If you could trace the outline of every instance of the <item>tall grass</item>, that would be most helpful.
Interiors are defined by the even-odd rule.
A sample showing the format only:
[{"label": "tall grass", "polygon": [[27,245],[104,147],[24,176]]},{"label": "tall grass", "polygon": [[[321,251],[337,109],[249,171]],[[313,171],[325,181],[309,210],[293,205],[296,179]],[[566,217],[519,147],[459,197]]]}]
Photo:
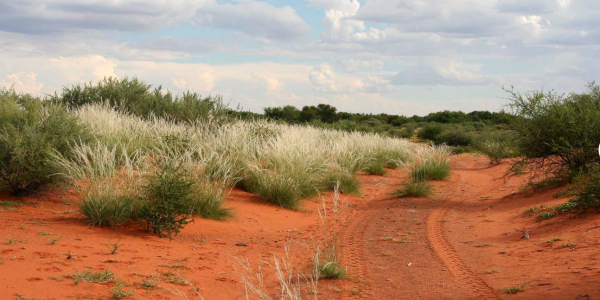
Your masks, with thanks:
[{"label": "tall grass", "polygon": [[415,182],[421,182],[429,180],[444,180],[448,178],[450,174],[449,158],[450,152],[449,147],[441,146],[433,146],[429,147],[421,147],[415,154],[413,163],[409,167],[410,177]]}]

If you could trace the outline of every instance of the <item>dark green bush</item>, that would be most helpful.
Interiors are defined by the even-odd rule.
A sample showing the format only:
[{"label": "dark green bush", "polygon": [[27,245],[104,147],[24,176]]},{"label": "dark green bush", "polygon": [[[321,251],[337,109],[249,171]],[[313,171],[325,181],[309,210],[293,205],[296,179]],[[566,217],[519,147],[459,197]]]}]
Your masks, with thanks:
[{"label": "dark green bush", "polygon": [[57,173],[59,169],[50,161],[50,153],[54,151],[65,155],[70,150],[70,144],[78,142],[84,142],[90,139],[90,134],[86,127],[78,123],[78,119],[68,114],[62,105],[49,105],[41,100],[28,95],[20,95],[12,90],[3,90],[0,94],[0,143],[0,185],[5,187],[12,192],[16,194],[35,192],[45,185],[59,180],[59,176],[50,176]]},{"label": "dark green bush", "polygon": [[91,83],[64,88],[61,95],[55,95],[53,101],[64,104],[71,108],[93,103],[107,103],[112,107],[146,118],[153,116],[161,117],[176,121],[190,121],[225,118],[228,112],[227,106],[220,96],[203,98],[199,95],[188,91],[177,97],[169,92],[163,93],[161,85],[153,90],[152,86],[135,78],[131,79],[127,78],[121,79],[110,77],[102,80],[95,84]]},{"label": "dark green bush", "polygon": [[418,138],[424,140],[428,140],[435,141],[438,135],[439,135],[443,132],[445,128],[443,125],[435,123],[430,123],[419,129],[418,134]]},{"label": "dark green bush", "polygon": [[571,180],[586,164],[599,162],[598,145],[600,137],[600,88],[592,82],[587,93],[573,94],[562,96],[552,92],[537,92],[522,95],[509,89],[511,103],[510,106],[516,116],[511,126],[516,138],[516,147],[519,154],[523,156],[523,162],[541,173],[564,178]]},{"label": "dark green bush", "polygon": [[147,203],[143,208],[139,218],[147,223],[147,229],[161,237],[167,237],[171,238],[179,233],[182,228],[191,221],[191,217],[195,209],[193,199],[195,191],[193,182],[188,173],[183,167],[170,164],[161,165],[157,173],[150,178],[150,182],[145,188],[144,198]]},{"label": "dark green bush", "polygon": [[590,209],[600,210],[600,168],[596,166],[588,168],[588,170],[582,171],[575,181],[574,185],[569,193],[575,197],[570,200],[571,207],[586,213]]},{"label": "dark green bush", "polygon": [[463,128],[450,129],[452,130],[445,131],[440,134],[436,136],[434,140],[436,144],[445,144],[451,146],[469,146],[473,144],[473,135],[468,132]]}]

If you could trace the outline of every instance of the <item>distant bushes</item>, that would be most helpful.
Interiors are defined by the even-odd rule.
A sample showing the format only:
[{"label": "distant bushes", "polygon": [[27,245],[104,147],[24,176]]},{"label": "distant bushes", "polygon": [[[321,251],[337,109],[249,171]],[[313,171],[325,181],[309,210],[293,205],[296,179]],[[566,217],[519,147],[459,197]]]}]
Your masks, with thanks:
[{"label": "distant bushes", "polygon": [[0,186],[4,186],[16,194],[35,192],[48,183],[55,182],[61,178],[54,176],[58,169],[51,159],[51,153],[55,152],[63,154],[67,154],[70,150],[70,146],[76,143],[85,142],[90,138],[90,134],[86,127],[82,125],[60,105],[49,105],[36,98],[26,95],[19,95],[15,91],[6,89],[0,92],[0,142]]},{"label": "distant bushes", "polygon": [[228,113],[227,105],[222,100],[220,96],[203,98],[195,92],[184,92],[181,96],[177,96],[168,91],[163,92],[161,85],[152,90],[152,86],[135,78],[131,79],[127,78],[122,79],[107,77],[95,84],[89,83],[64,88],[61,94],[54,96],[53,101],[65,105],[70,108],[77,108],[88,104],[105,103],[116,109],[146,118],[153,116],[164,118],[177,122],[182,121],[190,122],[199,120],[218,119],[224,118]]}]

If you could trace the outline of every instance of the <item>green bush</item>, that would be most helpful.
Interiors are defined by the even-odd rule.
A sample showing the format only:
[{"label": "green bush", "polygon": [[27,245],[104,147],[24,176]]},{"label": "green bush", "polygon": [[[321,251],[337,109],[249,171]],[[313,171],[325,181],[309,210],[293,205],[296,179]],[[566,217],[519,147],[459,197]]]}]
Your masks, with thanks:
[{"label": "green bush", "polygon": [[[506,142],[486,141],[478,145],[478,149],[485,155],[489,157],[491,165],[496,165],[501,163],[502,159],[513,157],[514,155],[513,149]],[[518,165],[520,168],[524,167],[522,163]]]},{"label": "green bush", "polygon": [[171,238],[179,233],[182,228],[191,221],[191,217],[195,209],[193,199],[195,190],[193,181],[187,171],[182,166],[169,163],[160,166],[158,172],[150,177],[149,183],[145,188],[143,196],[146,202],[140,214],[140,219],[147,223],[147,228],[160,237],[167,237]]},{"label": "green bush", "polygon": [[432,193],[432,184],[425,182],[417,182],[411,180],[404,184],[404,187],[396,191],[396,196],[401,197],[407,197],[411,196],[415,197],[424,196],[430,196]]},{"label": "green bush", "polygon": [[516,138],[516,147],[519,154],[523,157],[522,161],[533,169],[542,173],[571,180],[586,164],[600,162],[598,154],[598,144],[600,139],[600,88],[596,84],[590,83],[588,92],[579,94],[573,94],[562,96],[552,92],[537,92],[522,95],[509,89],[511,103],[510,106],[516,116],[511,126]]},{"label": "green bush", "polygon": [[438,135],[439,135],[443,132],[445,128],[443,125],[435,123],[429,123],[423,127],[418,130],[418,138],[424,140],[428,140],[435,141]]},{"label": "green bush", "polygon": [[51,153],[55,152],[66,155],[70,149],[70,144],[78,142],[85,142],[90,138],[90,134],[86,127],[78,123],[76,118],[68,114],[64,107],[57,105],[48,105],[37,98],[27,95],[20,95],[11,90],[3,90],[0,94],[0,143],[0,186],[4,186],[16,194],[35,192],[45,185],[51,183],[56,182],[61,178],[52,175],[57,173],[57,167],[51,161]]},{"label": "green bush", "polygon": [[228,112],[227,106],[220,96],[214,97],[202,97],[196,93],[186,92],[180,96],[176,96],[169,92],[163,93],[161,85],[153,90],[152,86],[135,78],[131,79],[127,78],[121,79],[110,77],[102,79],[96,84],[91,83],[64,88],[60,96],[56,94],[52,101],[65,104],[70,108],[74,108],[93,103],[107,103],[112,107],[141,117],[148,118],[155,116],[169,119],[175,121],[183,121],[187,122],[199,120],[218,119],[225,118]]},{"label": "green bush", "polygon": [[591,209],[600,210],[600,169],[597,165],[595,167],[591,167],[587,170],[581,172],[579,176],[576,178],[574,186],[570,190],[569,194],[574,195],[574,198],[569,201],[575,209],[585,212]]},{"label": "green bush", "polygon": [[300,203],[301,191],[297,181],[293,178],[281,173],[277,173],[269,170],[256,170],[253,174],[254,179],[248,182],[252,184],[252,190],[264,200],[271,203],[275,204],[284,208],[295,210],[299,208]]},{"label": "green bush", "polygon": [[382,157],[378,157],[374,159],[369,163],[368,163],[365,169],[365,172],[369,174],[376,175],[383,175],[387,174],[385,169],[387,162],[388,162],[386,158]]},{"label": "green bush", "polygon": [[436,136],[434,140],[436,144],[445,144],[449,146],[456,146],[460,147],[465,146],[469,146],[473,144],[473,135],[469,133],[466,129],[462,128],[456,128],[446,131],[445,131],[440,134]]}]

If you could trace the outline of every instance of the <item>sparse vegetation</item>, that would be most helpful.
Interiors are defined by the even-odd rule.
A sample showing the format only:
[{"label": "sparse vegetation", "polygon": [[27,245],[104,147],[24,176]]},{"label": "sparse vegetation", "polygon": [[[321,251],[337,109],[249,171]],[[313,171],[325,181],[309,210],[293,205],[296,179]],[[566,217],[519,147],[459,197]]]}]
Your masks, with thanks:
[{"label": "sparse vegetation", "polygon": [[403,188],[396,191],[396,196],[401,197],[407,197],[412,196],[416,197],[423,196],[428,196],[432,194],[432,184],[425,182],[418,182],[410,181],[405,183]]},{"label": "sparse vegetation", "polygon": [[347,273],[346,269],[341,266],[339,262],[338,254],[335,246],[331,246],[326,249],[325,253],[322,253],[320,249],[317,249],[317,253],[313,262],[315,265],[315,269],[317,269],[321,279],[340,279],[345,278]]},{"label": "sparse vegetation", "polygon": [[68,276],[73,280],[76,285],[81,282],[86,283],[106,283],[111,282],[114,278],[114,274],[107,269],[103,269],[105,270],[98,272],[88,271],[88,270],[80,272],[81,271],[76,271],[75,273]]},{"label": "sparse vegetation", "polygon": [[525,285],[524,284],[522,285],[515,285],[505,288],[504,288],[501,290],[509,294],[515,294],[523,292],[525,292],[525,288],[524,290]]}]

